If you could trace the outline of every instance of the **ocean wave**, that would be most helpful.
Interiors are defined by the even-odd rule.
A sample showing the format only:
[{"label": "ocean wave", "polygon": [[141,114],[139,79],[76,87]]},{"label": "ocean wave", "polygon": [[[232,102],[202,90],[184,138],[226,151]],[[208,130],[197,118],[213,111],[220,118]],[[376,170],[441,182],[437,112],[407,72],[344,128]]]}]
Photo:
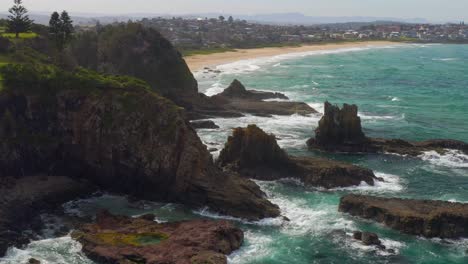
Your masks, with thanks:
[{"label": "ocean wave", "polygon": [[209,207],[204,207],[197,210],[194,210],[193,213],[204,217],[215,219],[220,219],[234,221],[241,222],[248,225],[271,226],[281,226],[284,222],[284,221],[281,217],[275,218],[266,218],[256,221],[251,221],[244,219],[226,215],[223,215],[213,211],[211,211]]},{"label": "ocean wave", "polygon": [[25,249],[12,248],[8,249],[6,256],[0,260],[1,264],[8,264],[29,263],[29,258],[34,258],[40,261],[44,264],[71,263],[88,264],[93,264],[94,262],[88,259],[81,251],[82,247],[80,243],[74,240],[69,236],[65,237],[35,241],[31,242]]},{"label": "ocean wave", "polygon": [[[385,246],[386,250],[380,250],[377,246],[373,245],[365,245],[360,241],[357,240],[352,237],[353,233],[347,233],[345,240],[345,247],[349,248],[356,254],[362,257],[365,253],[374,253],[378,255],[383,256],[397,255],[400,251],[406,245],[402,242],[398,241],[384,238],[380,238],[382,245]],[[344,243],[336,239],[336,243]],[[393,253],[388,252],[389,249],[393,250]]]},{"label": "ocean wave", "polygon": [[446,149],[446,151],[443,155],[435,151],[428,151],[419,156],[422,160],[427,161],[434,165],[447,167],[454,168],[468,168],[468,155],[464,154],[463,152],[458,150]]},{"label": "ocean wave", "polygon": [[228,263],[230,264],[249,263],[254,262],[270,255],[272,248],[270,245],[274,242],[274,238],[270,236],[256,232],[248,230],[244,232],[244,236],[245,240],[244,245],[240,249],[235,251],[228,256],[227,255]]},{"label": "ocean wave", "polygon": [[[295,59],[304,57],[320,55],[337,54],[343,53],[365,51],[373,49],[386,49],[399,47],[406,45],[398,44],[394,45],[384,46],[376,46],[370,45],[362,47],[342,48],[330,50],[321,50],[289,53],[285,54],[268,57],[255,58],[255,59],[242,60],[217,66],[216,69],[222,71],[221,75],[222,74],[238,74],[249,73],[260,70],[264,66],[270,65],[278,67],[280,62],[286,60]],[[200,76],[198,72],[197,76]]]},{"label": "ocean wave", "polygon": [[459,59],[457,58],[434,58],[431,60],[436,61],[455,61]]},{"label": "ocean wave", "polygon": [[358,114],[360,118],[364,121],[368,121],[385,120],[403,120],[407,117],[406,116],[404,113],[399,116],[383,115],[370,115],[360,112]]},{"label": "ocean wave", "polygon": [[312,135],[312,130],[314,126],[316,126],[321,117],[320,115],[310,115],[304,116],[295,114],[290,116],[282,116],[262,117],[250,115],[238,118],[219,118],[209,119],[217,124],[220,128],[215,131],[207,130],[198,130],[197,133],[205,144],[211,148],[217,148],[218,151],[222,149],[227,139],[232,133],[232,128],[245,127],[250,124],[256,124],[261,128],[268,133],[273,133],[277,138],[279,146],[285,148],[294,148],[301,149],[305,147],[304,133]]},{"label": "ocean wave", "polygon": [[397,192],[401,192],[404,188],[400,177],[396,175],[379,172],[375,172],[376,177],[383,179],[385,181],[380,181],[376,180],[373,186],[367,184],[367,183],[363,182],[358,186],[339,188],[331,189],[334,190],[343,190],[362,193],[376,193]]}]

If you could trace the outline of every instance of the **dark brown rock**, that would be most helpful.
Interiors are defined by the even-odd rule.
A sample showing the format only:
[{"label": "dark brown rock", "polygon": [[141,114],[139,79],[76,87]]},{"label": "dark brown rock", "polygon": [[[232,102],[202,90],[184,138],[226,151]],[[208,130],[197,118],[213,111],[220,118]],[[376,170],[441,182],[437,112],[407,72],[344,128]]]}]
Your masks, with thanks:
[{"label": "dark brown rock", "polygon": [[230,170],[238,172],[241,176],[263,180],[275,180],[283,178],[298,178],[307,185],[312,186],[328,188],[343,187],[358,185],[364,181],[370,185],[374,185],[375,176],[371,170],[345,163],[319,158],[292,157],[287,155],[285,151],[280,148],[277,143],[274,135],[269,135],[255,125],[250,125],[246,128],[237,128],[233,130],[233,135],[229,137],[224,149],[221,152],[217,162],[220,166]]},{"label": "dark brown rock", "polygon": [[362,241],[364,245],[374,245],[379,246],[382,244],[377,234],[369,232],[363,232],[361,238]]},{"label": "dark brown rock", "polygon": [[344,104],[342,109],[325,101],[325,114],[319,122],[319,125],[315,132],[315,138],[308,139],[307,144],[310,149],[315,149],[336,152],[348,152],[353,153],[357,152],[370,153],[384,152],[393,153],[404,155],[417,156],[426,151],[436,151],[443,154],[447,149],[453,149],[462,151],[468,154],[468,144],[461,141],[440,139],[417,142],[413,142],[397,139],[368,138],[364,134],[362,130],[360,118],[358,116],[358,110],[356,105],[350,105]]},{"label": "dark brown rock", "polygon": [[346,195],[340,199],[339,211],[364,218],[374,220],[404,233],[429,237],[453,238],[468,237],[468,204],[446,202],[444,201],[403,199],[393,198],[385,198],[361,195]]},{"label": "dark brown rock", "polygon": [[226,255],[236,250],[243,244],[243,232],[228,221],[195,220],[191,221],[158,224],[154,222],[139,218],[132,218],[120,216],[114,216],[102,211],[97,217],[95,224],[84,225],[81,229],[72,233],[72,237],[83,245],[83,251],[90,259],[102,263],[119,264],[134,263],[179,263],[183,264],[200,263],[222,264],[227,263]]},{"label": "dark brown rock", "polygon": [[46,173],[87,179],[105,190],[150,200],[179,202],[194,207],[209,206],[212,210],[242,218],[253,219],[279,216],[279,210],[265,198],[264,194],[255,183],[232,174],[224,173],[213,164],[211,156],[185,117],[184,110],[168,100],[149,90],[137,88],[120,89],[116,88],[74,89],[66,87],[45,93],[40,88],[16,87],[4,90],[0,94],[0,176]]},{"label": "dark brown rock", "polygon": [[250,100],[254,100],[259,101],[257,100],[274,99],[283,99],[288,100],[289,98],[282,93],[274,92],[267,92],[252,90],[247,90],[243,84],[236,79],[230,84],[231,85],[218,95],[220,96],[230,98],[240,98]]},{"label": "dark brown rock", "polygon": [[87,182],[74,180],[68,177],[50,176],[29,176],[18,179],[9,177],[2,180],[4,184],[7,180],[9,183],[4,185],[0,185],[0,256],[4,255],[8,247],[13,246],[22,246],[29,242],[29,237],[23,231],[31,228],[35,228],[37,224],[42,225],[35,220],[40,213],[53,210],[65,202],[93,192],[95,188]]},{"label": "dark brown rock", "polygon": [[269,102],[262,100],[267,99],[276,98],[285,99],[284,94],[277,93],[254,91],[246,90],[244,86],[237,80],[234,80],[233,82],[225,91],[210,98],[211,103],[212,103],[225,111],[245,113],[262,116],[281,115],[291,115],[295,114],[306,115],[315,113],[319,113],[317,111],[306,104],[301,102],[277,102],[273,101]]},{"label": "dark brown rock", "polygon": [[34,258],[30,258],[28,261],[29,264],[40,264],[42,263],[38,260]]},{"label": "dark brown rock", "polygon": [[190,123],[193,128],[196,129],[218,129],[219,127],[213,121],[209,120],[204,120],[206,121],[193,121]]}]

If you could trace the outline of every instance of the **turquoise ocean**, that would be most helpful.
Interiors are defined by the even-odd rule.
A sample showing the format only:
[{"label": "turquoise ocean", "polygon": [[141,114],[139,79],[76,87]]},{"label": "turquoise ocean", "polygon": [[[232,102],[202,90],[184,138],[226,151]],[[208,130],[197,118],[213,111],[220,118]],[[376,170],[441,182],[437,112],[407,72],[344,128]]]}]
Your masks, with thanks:
[{"label": "turquoise ocean", "polygon": [[[199,135],[208,147],[221,149],[232,128],[254,124],[277,136],[279,144],[292,155],[321,156],[353,163],[373,169],[377,175],[384,178],[386,182],[371,186],[363,185],[351,188],[328,190],[308,188],[293,180],[270,182],[257,182],[266,193],[271,201],[279,205],[283,214],[292,221],[287,222],[277,219],[267,219],[257,222],[249,222],[218,215],[205,208],[195,211],[176,204],[163,204],[143,201],[129,202],[126,198],[104,194],[89,199],[70,202],[63,206],[69,214],[88,215],[106,207],[114,213],[132,215],[154,212],[161,222],[207,217],[233,219],[245,232],[245,242],[242,248],[229,256],[229,263],[261,264],[302,263],[468,263],[468,239],[452,240],[430,239],[402,234],[379,224],[345,215],[337,211],[340,197],[348,193],[359,193],[390,197],[433,199],[468,203],[468,156],[456,151],[441,155],[434,152],[427,152],[416,158],[390,154],[354,155],[313,153],[307,150],[305,142],[311,137],[321,115],[308,116],[275,116],[271,118],[249,116],[232,119],[212,119],[222,128],[215,130],[198,130]],[[327,100],[334,104],[350,103],[358,105],[365,132],[368,136],[417,140],[445,138],[468,141],[468,45],[444,45],[396,44],[383,47],[367,47],[284,55],[237,62],[218,66],[222,73],[200,72],[196,74],[202,92],[212,95],[222,91],[236,77],[249,89],[283,92],[292,100],[303,101],[323,112],[323,102]],[[24,249],[10,249],[6,258],[0,259],[0,263],[25,263],[31,256],[45,263],[93,263],[80,254],[80,246],[69,237],[51,238],[51,229],[60,227],[60,219],[49,216],[51,224],[42,237]],[[376,232],[385,246],[394,252],[382,251],[353,240],[352,233],[355,229]]]}]

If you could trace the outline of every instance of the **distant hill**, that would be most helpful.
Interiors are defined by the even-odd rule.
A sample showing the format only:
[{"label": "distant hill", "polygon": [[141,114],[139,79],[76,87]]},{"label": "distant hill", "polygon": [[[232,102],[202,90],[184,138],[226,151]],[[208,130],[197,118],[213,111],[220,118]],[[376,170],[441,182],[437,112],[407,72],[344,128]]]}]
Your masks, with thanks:
[{"label": "distant hill", "polygon": [[[303,25],[326,24],[349,23],[349,22],[362,23],[380,21],[388,21],[406,23],[443,23],[448,21],[432,21],[422,18],[409,18],[381,17],[354,16],[344,17],[325,17],[309,16],[299,13],[281,13],[279,14],[238,15],[230,14],[223,14],[223,16],[227,17],[231,15],[235,18],[259,23],[289,25]],[[176,15],[170,14],[140,13],[118,14],[114,15],[98,13],[75,13],[71,12],[73,20],[77,24],[94,24],[98,20],[103,24],[118,22],[125,22],[129,20],[136,20],[144,18],[159,17],[175,17],[195,18],[200,17],[217,18],[221,14],[215,13],[185,14]],[[32,12],[30,16],[36,23],[43,24],[47,24],[49,20],[49,14],[45,12]],[[4,12],[0,12],[0,18],[4,18],[8,15]]]}]

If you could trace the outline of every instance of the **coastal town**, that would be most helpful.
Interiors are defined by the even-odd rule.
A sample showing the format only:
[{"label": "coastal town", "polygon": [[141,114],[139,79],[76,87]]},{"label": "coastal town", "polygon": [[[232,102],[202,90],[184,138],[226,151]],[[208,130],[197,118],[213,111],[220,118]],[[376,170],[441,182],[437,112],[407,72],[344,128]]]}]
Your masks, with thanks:
[{"label": "coastal town", "polygon": [[448,24],[408,24],[392,22],[346,23],[307,26],[297,25],[278,25],[264,24],[236,19],[231,16],[229,17],[220,16],[219,18],[145,18],[140,21],[144,26],[155,28],[179,48],[183,50],[245,48],[290,45],[366,40],[380,40],[403,41],[430,43],[468,43],[468,26],[463,22]]}]

